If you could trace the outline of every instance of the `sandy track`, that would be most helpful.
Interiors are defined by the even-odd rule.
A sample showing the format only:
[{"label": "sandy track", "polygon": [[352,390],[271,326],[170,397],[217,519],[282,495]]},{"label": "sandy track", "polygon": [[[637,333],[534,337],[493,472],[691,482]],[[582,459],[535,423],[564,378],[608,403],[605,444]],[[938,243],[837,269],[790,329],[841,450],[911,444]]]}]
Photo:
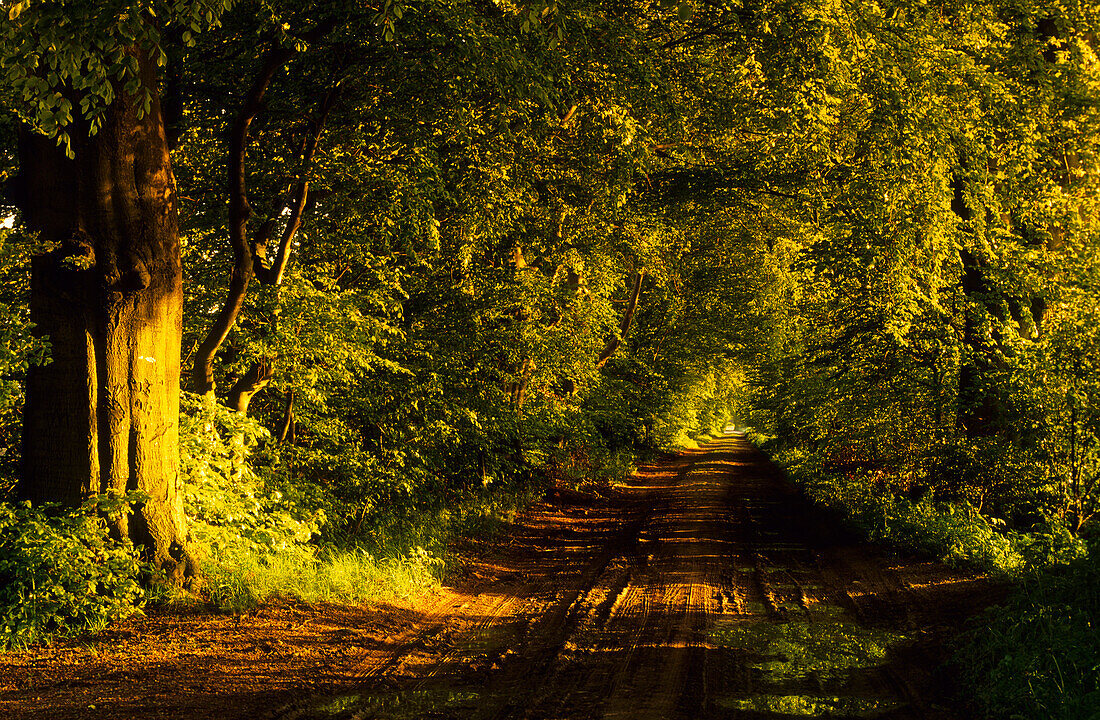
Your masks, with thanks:
[{"label": "sandy track", "polygon": [[[444,592],[408,607],[271,609],[278,622],[199,618],[193,626],[196,633],[215,633],[206,652],[181,652],[156,664],[127,649],[126,632],[147,638],[163,631],[156,617],[117,631],[112,649],[64,648],[0,665],[0,718],[266,718],[270,720],[447,718],[477,720],[665,720],[707,718],[877,717],[944,720],[955,717],[935,669],[942,656],[940,645],[970,615],[999,596],[1000,589],[984,578],[911,557],[899,557],[857,541],[832,518],[808,505],[765,457],[742,438],[726,437],[695,451],[647,465],[625,483],[597,496],[563,490],[523,514],[503,536],[467,547],[466,575]],[[15,691],[2,686],[3,671],[18,670]],[[65,681],[47,679],[64,663]]]}]

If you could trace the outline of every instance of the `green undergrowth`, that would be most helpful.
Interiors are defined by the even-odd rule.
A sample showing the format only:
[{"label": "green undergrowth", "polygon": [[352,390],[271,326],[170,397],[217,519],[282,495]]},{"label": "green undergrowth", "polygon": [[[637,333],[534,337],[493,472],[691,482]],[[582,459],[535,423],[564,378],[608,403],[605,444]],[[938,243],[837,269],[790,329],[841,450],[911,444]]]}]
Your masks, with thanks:
[{"label": "green undergrowth", "polygon": [[181,421],[182,469],[184,495],[192,537],[205,554],[202,594],[210,603],[225,611],[242,611],[276,598],[293,598],[306,602],[363,602],[412,597],[437,587],[454,560],[449,549],[458,537],[491,535],[520,508],[529,503],[542,485],[536,482],[471,483],[468,487],[417,486],[406,476],[387,477],[374,466],[361,467],[357,483],[366,490],[348,500],[318,491],[249,461],[271,438],[257,421],[230,411],[213,400],[184,393]]},{"label": "green undergrowth", "polygon": [[278,444],[257,420],[231,411],[212,399],[183,393],[180,431],[184,498],[192,536],[206,552],[203,595],[214,605],[228,611],[240,611],[275,598],[290,597],[305,601],[361,602],[409,597],[436,588],[456,561],[452,549],[462,537],[490,538],[516,513],[552,485],[575,488],[610,483],[634,472],[639,455],[647,448],[632,435],[611,443],[588,424],[570,434],[566,417],[533,415],[521,429],[502,420],[500,427],[443,436],[443,446],[430,449],[420,442],[379,455],[349,444],[316,449]]},{"label": "green undergrowth", "polygon": [[64,510],[57,506],[32,507],[27,503],[0,503],[0,649],[15,649],[46,641],[53,636],[69,636],[99,631],[111,623],[140,611],[146,596],[139,579],[150,571],[139,559],[129,540],[113,540],[103,519],[103,513],[117,511],[125,501],[98,495],[76,509]]},{"label": "green undergrowth", "polygon": [[[823,469],[817,458],[797,450],[779,450],[771,456],[805,491],[814,502],[837,512],[870,540],[889,543],[904,549],[932,554],[953,565],[971,567],[995,576],[1017,578],[1034,568],[1067,564],[1086,556],[1086,543],[1057,523],[1042,523],[1027,531],[1008,528],[1003,520],[982,513],[966,502],[941,502],[928,495],[915,499],[885,491],[870,473],[831,473]],[[767,451],[767,438],[750,433],[750,439]]]},{"label": "green undergrowth", "polygon": [[516,490],[510,493],[485,494],[457,499],[452,506],[418,514],[406,512],[379,513],[373,518],[372,531],[345,547],[301,543],[277,549],[248,548],[221,551],[209,559],[205,569],[206,582],[204,593],[213,604],[226,611],[240,612],[277,598],[292,598],[307,602],[333,602],[356,603],[410,598],[436,589],[457,560],[450,548],[459,537],[488,537],[498,532],[517,510],[533,498],[529,492]]},{"label": "green undergrowth", "polygon": [[669,452],[674,452],[699,449],[703,445],[725,436],[724,428],[726,424],[726,418],[722,417],[712,425],[693,429],[682,429],[665,444],[662,449]]},{"label": "green undergrowth", "polygon": [[206,567],[206,592],[213,603],[223,610],[239,612],[276,598],[293,598],[309,603],[322,601],[351,603],[414,596],[438,585],[443,559],[421,548],[402,557],[380,558],[360,549],[286,552],[271,554],[246,553],[230,558],[219,558]]},{"label": "green undergrowth", "polygon": [[972,629],[956,641],[953,665],[965,684],[967,696],[984,717],[1026,720],[1095,720],[1100,717],[1100,566],[1093,549],[1091,557],[1029,576],[1003,606],[992,607],[974,621]]}]

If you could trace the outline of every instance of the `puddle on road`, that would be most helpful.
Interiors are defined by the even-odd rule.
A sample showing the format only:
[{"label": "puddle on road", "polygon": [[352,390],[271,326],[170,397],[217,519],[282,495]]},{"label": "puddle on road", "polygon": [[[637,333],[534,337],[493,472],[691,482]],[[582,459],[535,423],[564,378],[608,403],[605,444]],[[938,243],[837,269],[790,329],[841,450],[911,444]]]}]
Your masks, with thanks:
[{"label": "puddle on road", "polygon": [[710,632],[712,641],[721,646],[738,649],[747,654],[747,662],[757,673],[756,692],[749,696],[721,698],[718,703],[722,708],[811,717],[831,716],[872,718],[900,706],[898,698],[876,696],[882,694],[868,687],[868,675],[887,663],[889,651],[907,640],[904,635],[880,629],[866,628],[847,619],[840,607],[820,606],[814,609],[813,621],[765,622],[748,623],[735,621],[721,624]]}]

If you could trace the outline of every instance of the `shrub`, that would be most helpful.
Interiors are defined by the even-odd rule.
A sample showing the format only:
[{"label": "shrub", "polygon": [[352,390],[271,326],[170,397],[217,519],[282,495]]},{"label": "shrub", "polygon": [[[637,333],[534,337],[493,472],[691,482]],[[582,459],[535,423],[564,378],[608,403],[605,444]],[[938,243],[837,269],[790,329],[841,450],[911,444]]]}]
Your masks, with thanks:
[{"label": "shrub", "polygon": [[113,540],[100,513],[120,501],[100,496],[91,500],[79,509],[64,511],[55,506],[32,507],[29,503],[0,504],[0,648],[16,648],[47,639],[52,635],[68,635],[98,631],[111,622],[128,616],[139,610],[145,597],[138,577],[148,569],[138,558],[130,540]]},{"label": "shrub", "polygon": [[1007,529],[1003,520],[983,514],[966,502],[940,502],[927,495],[915,500],[895,494],[883,473],[868,471],[836,473],[825,470],[817,456],[797,450],[782,450],[774,458],[800,483],[815,502],[841,512],[871,539],[933,554],[953,564],[970,566],[992,574],[1014,576],[1032,568],[1071,562],[1085,555],[1084,542],[1055,520],[1040,523],[1028,533]]},{"label": "shrub", "polygon": [[240,551],[257,554],[304,550],[323,519],[323,515],[302,507],[280,491],[269,487],[247,462],[248,453],[258,441],[267,437],[267,431],[255,420],[222,406],[212,399],[183,392],[181,396],[181,474],[186,508],[193,538],[204,546],[215,563]]}]

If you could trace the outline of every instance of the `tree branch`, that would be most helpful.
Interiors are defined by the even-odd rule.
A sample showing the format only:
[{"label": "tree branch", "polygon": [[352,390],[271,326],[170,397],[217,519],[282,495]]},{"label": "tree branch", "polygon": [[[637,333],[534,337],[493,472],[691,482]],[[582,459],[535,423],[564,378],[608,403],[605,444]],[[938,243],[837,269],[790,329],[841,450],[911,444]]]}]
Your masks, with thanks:
[{"label": "tree branch", "polygon": [[288,436],[292,427],[294,420],[294,409],[295,393],[293,387],[287,391],[283,418],[280,424],[280,428],[277,434],[277,443],[280,444],[284,443]]},{"label": "tree branch", "polygon": [[701,39],[709,35],[716,33],[717,31],[735,24],[741,22],[742,18],[738,16],[733,19],[723,22],[717,23],[700,31],[683,36],[677,39],[666,42],[661,47],[666,50]]},{"label": "tree branch", "polygon": [[243,305],[253,270],[252,254],[247,238],[247,224],[251,210],[247,198],[245,160],[250,125],[260,111],[262,101],[276,74],[295,53],[293,49],[276,46],[269,50],[234,122],[231,138],[228,163],[229,233],[234,259],[227,296],[210,330],[196,352],[192,373],[192,383],[195,393],[208,394],[214,392],[213,367],[214,357],[231,330]]},{"label": "tree branch", "polygon": [[238,380],[231,389],[226,404],[232,409],[238,412],[247,413],[249,403],[253,396],[269,384],[274,375],[275,368],[273,363],[269,358],[261,357]]},{"label": "tree branch", "polygon": [[264,284],[274,286],[281,285],[291,251],[291,245],[301,222],[302,216],[308,204],[309,188],[309,173],[329,114],[339,94],[339,84],[333,86],[321,101],[318,115],[312,124],[311,131],[303,141],[300,179],[293,191],[293,202],[285,204],[277,214],[278,216],[289,209],[290,215],[283,231],[278,249],[271,267],[265,265],[267,242],[273,230],[275,221],[274,217],[263,224],[267,229],[266,233],[257,233],[252,245],[253,263],[253,270],[258,280]]}]

